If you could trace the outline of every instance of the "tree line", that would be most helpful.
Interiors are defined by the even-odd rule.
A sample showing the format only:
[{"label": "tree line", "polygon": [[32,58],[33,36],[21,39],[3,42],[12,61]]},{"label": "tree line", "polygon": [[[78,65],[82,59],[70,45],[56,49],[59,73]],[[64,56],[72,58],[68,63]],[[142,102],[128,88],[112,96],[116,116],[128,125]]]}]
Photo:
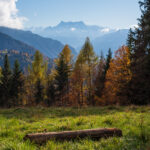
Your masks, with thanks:
[{"label": "tree line", "polygon": [[138,27],[134,29],[130,29],[128,36],[126,45],[119,48],[113,56],[110,48],[106,57],[104,57],[102,52],[100,57],[96,56],[89,38],[87,38],[76,59],[74,58],[67,44],[59,55],[57,59],[55,59],[53,68],[49,71],[47,66],[47,62],[43,59],[43,55],[38,51],[35,53],[33,62],[28,68],[27,74],[23,74],[20,68],[17,59],[14,64],[14,67],[11,71],[9,64],[8,56],[6,55],[4,60],[4,64],[0,71],[0,107],[8,107],[24,105],[34,106],[36,105],[53,106],[51,105],[60,106],[65,106],[106,105],[128,105],[132,104],[139,105],[145,105],[150,104],[150,0],[144,0],[144,2],[139,2],[142,14],[139,20]]}]

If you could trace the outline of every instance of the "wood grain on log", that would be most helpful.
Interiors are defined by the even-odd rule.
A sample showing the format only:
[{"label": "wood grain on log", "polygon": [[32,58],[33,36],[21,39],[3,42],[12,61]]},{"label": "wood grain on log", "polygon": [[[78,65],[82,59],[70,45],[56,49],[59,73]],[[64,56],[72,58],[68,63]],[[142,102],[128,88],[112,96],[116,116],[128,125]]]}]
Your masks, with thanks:
[{"label": "wood grain on log", "polygon": [[72,140],[78,138],[82,138],[89,137],[93,139],[107,138],[117,136],[117,137],[121,137],[122,135],[122,131],[119,129],[113,128],[107,129],[109,128],[102,128],[98,129],[91,129],[85,130],[71,131],[55,132],[39,133],[27,134],[24,138],[25,140],[29,139],[29,140],[38,144],[41,144],[46,142],[46,141],[55,139],[56,140]]}]

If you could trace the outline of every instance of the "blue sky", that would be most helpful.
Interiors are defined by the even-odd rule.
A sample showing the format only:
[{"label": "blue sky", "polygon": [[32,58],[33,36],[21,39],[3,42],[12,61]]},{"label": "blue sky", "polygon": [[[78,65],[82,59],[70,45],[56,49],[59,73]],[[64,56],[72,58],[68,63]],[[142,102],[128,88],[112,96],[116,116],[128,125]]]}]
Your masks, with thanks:
[{"label": "blue sky", "polygon": [[19,0],[16,4],[17,9],[19,10],[18,15],[27,18],[28,21],[25,22],[25,27],[34,26],[53,26],[57,24],[61,21],[84,21],[86,24],[95,25],[105,26],[113,28],[127,28],[132,25],[137,24],[137,18],[140,17],[140,11],[138,3],[139,0]]}]

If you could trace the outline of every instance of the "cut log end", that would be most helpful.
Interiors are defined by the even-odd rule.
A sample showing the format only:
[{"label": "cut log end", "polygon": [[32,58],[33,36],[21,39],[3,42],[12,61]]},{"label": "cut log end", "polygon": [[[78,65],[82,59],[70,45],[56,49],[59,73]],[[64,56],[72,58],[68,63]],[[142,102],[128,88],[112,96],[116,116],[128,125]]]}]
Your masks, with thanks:
[{"label": "cut log end", "polygon": [[112,137],[121,137],[122,135],[122,131],[119,129],[113,128],[107,129],[109,128],[105,128],[103,129],[93,129],[85,130],[71,131],[55,132],[39,133],[27,134],[24,138],[24,140],[28,140],[28,139],[33,142],[38,144],[42,144],[50,140],[61,140],[59,141],[66,140],[73,140],[78,138],[80,139],[84,138],[89,137],[93,139],[107,138]]}]

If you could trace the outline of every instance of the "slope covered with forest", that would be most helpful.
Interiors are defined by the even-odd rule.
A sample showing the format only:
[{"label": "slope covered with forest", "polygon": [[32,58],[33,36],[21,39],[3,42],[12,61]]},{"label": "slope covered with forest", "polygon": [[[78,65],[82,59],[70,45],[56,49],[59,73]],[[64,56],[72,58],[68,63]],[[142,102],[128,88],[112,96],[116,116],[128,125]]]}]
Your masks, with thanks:
[{"label": "slope covered with forest", "polygon": [[13,38],[12,37],[0,32],[0,50],[6,50],[4,49],[11,50],[17,50],[21,52],[28,53],[33,55],[35,53],[36,49],[31,46],[28,45],[20,41]]},{"label": "slope covered with forest", "polygon": [[[54,40],[50,38],[45,38],[36,34],[31,33],[33,32],[20,30],[10,28],[2,27],[0,27],[0,32],[4,33],[14,38],[15,39],[32,46],[36,49],[38,50],[46,56],[50,58],[56,58],[63,48],[65,46],[62,43],[56,40]],[[71,48],[74,55],[76,55],[77,54],[74,48],[70,47]]]}]

